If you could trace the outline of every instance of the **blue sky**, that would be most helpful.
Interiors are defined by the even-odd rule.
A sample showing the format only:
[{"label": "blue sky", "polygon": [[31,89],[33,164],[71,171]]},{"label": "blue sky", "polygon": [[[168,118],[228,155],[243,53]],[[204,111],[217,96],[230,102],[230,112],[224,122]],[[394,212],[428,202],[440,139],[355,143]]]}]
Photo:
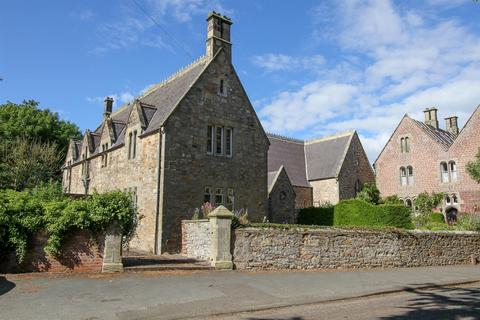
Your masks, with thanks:
[{"label": "blue sky", "polygon": [[267,131],[307,139],[350,129],[357,129],[372,162],[405,112],[418,119],[423,119],[422,109],[437,105],[440,118],[455,114],[459,116],[461,126],[480,101],[480,3],[468,0],[389,1],[305,1],[135,0],[160,24],[159,28],[131,0],[115,1],[1,1],[0,14],[0,102],[33,99],[40,101],[42,107],[58,112],[61,117],[76,123],[81,129],[94,128],[101,121],[103,97],[110,95],[119,103],[127,102],[151,85],[159,82],[204,53],[206,32],[205,18],[209,10],[220,11],[232,18],[233,62],[252,102]]}]

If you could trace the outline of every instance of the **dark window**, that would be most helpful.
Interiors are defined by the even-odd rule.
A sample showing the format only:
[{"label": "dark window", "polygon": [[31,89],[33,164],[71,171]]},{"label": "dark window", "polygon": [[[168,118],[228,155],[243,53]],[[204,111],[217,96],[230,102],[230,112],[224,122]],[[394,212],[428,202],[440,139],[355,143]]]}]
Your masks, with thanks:
[{"label": "dark window", "polygon": [[409,139],[407,136],[405,139],[405,152],[408,153],[410,152]]},{"label": "dark window", "polygon": [[404,150],[404,146],[405,138],[401,138],[401,153],[402,153],[406,152]]},{"label": "dark window", "polygon": [[212,201],[212,187],[206,186],[208,187],[205,187],[204,197],[204,201],[202,202],[206,203],[210,203],[211,205]]},{"label": "dark window", "polygon": [[132,158],[135,158],[136,156],[136,152],[137,136],[137,132],[135,129],[133,137],[133,153]]},{"label": "dark window", "polygon": [[235,198],[234,193],[234,189],[232,188],[228,188],[227,193],[226,204],[226,208],[233,212],[234,209],[234,202]]},{"label": "dark window", "polygon": [[219,89],[219,93],[222,95],[225,95],[225,91],[224,80],[222,79],[220,79]]},{"label": "dark window", "polygon": [[129,135],[128,151],[128,159],[130,159],[132,155],[131,156],[132,148],[132,132],[130,132]]},{"label": "dark window", "polygon": [[218,155],[222,155],[223,153],[223,127],[216,127],[216,154]]},{"label": "dark window", "polygon": [[214,127],[209,125],[207,128],[207,152],[208,154],[212,154],[213,152],[214,131]]},{"label": "dark window", "polygon": [[233,136],[232,129],[230,128],[226,128],[225,131],[225,155],[230,157],[231,155],[232,157],[232,140]]},{"label": "dark window", "polygon": [[216,188],[215,197],[215,206],[223,205],[224,203],[224,199],[223,188]]}]

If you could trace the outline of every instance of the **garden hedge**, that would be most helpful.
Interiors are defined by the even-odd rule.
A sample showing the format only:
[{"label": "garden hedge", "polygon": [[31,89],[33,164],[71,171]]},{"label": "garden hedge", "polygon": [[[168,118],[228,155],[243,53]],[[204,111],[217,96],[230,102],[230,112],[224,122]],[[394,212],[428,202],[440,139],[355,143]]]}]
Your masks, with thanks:
[{"label": "garden hedge", "polygon": [[341,201],[334,207],[334,226],[355,226],[392,227],[408,229],[412,229],[413,227],[410,209],[402,205],[374,205],[362,200],[354,199]]}]

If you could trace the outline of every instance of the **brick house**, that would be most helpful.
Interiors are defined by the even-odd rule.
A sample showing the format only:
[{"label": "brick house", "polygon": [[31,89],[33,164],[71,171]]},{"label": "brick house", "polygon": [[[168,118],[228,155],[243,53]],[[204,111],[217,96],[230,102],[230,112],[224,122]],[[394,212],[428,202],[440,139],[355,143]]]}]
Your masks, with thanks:
[{"label": "brick house", "polygon": [[344,199],[353,198],[365,183],[374,183],[374,174],[360,140],[355,130],[308,141],[294,139],[272,134],[267,134],[271,144],[268,153],[268,166],[269,172],[276,172],[283,166],[287,175],[290,179],[296,196],[295,206],[297,209],[305,207],[316,206],[327,203],[335,204]]},{"label": "brick house", "polygon": [[267,156],[269,141],[231,62],[230,19],[212,11],[207,18],[208,29],[205,55],[129,103],[112,112],[113,99],[106,98],[103,122],[93,131],[86,130],[82,141],[71,141],[63,171],[63,189],[70,194],[89,194],[96,190],[100,192],[116,189],[131,191],[134,196],[139,219],[136,235],[129,245],[132,250],[159,253],[167,251],[176,252],[181,248],[181,219],[191,219],[195,209],[207,201],[216,206],[223,205],[232,210],[247,208],[252,221],[261,221],[267,214]]},{"label": "brick house", "polygon": [[408,206],[412,206],[413,201],[420,192],[442,192],[446,195],[441,208],[444,213],[454,218],[458,211],[467,212],[477,212],[480,205],[480,185],[470,178],[465,165],[474,158],[480,147],[480,107],[477,107],[461,131],[459,131],[457,116],[445,118],[445,129],[440,129],[436,108],[428,108],[424,111],[425,117],[425,122],[418,121],[406,115],[402,119],[375,162],[376,177],[377,185],[383,196],[398,195]]}]

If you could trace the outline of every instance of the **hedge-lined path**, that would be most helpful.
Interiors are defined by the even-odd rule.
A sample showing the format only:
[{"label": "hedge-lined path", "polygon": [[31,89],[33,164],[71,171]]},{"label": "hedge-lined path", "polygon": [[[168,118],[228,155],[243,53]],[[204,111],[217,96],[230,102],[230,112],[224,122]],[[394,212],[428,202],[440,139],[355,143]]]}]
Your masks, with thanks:
[{"label": "hedge-lined path", "polygon": [[153,272],[128,273],[111,275],[98,274],[92,275],[54,275],[48,274],[8,275],[0,279],[0,288],[7,287],[0,296],[0,319],[161,319],[176,319],[272,308],[283,306],[299,305],[339,299],[351,298],[421,287],[480,281],[480,266],[450,266],[441,267],[366,270],[352,271],[323,271],[241,272],[237,271]]},{"label": "hedge-lined path", "polygon": [[124,269],[127,272],[156,271],[172,271],[179,270],[177,271],[186,270],[212,270],[214,269],[209,262],[186,257],[178,254],[172,255],[167,254],[163,255],[140,255],[127,255],[122,258]]}]

